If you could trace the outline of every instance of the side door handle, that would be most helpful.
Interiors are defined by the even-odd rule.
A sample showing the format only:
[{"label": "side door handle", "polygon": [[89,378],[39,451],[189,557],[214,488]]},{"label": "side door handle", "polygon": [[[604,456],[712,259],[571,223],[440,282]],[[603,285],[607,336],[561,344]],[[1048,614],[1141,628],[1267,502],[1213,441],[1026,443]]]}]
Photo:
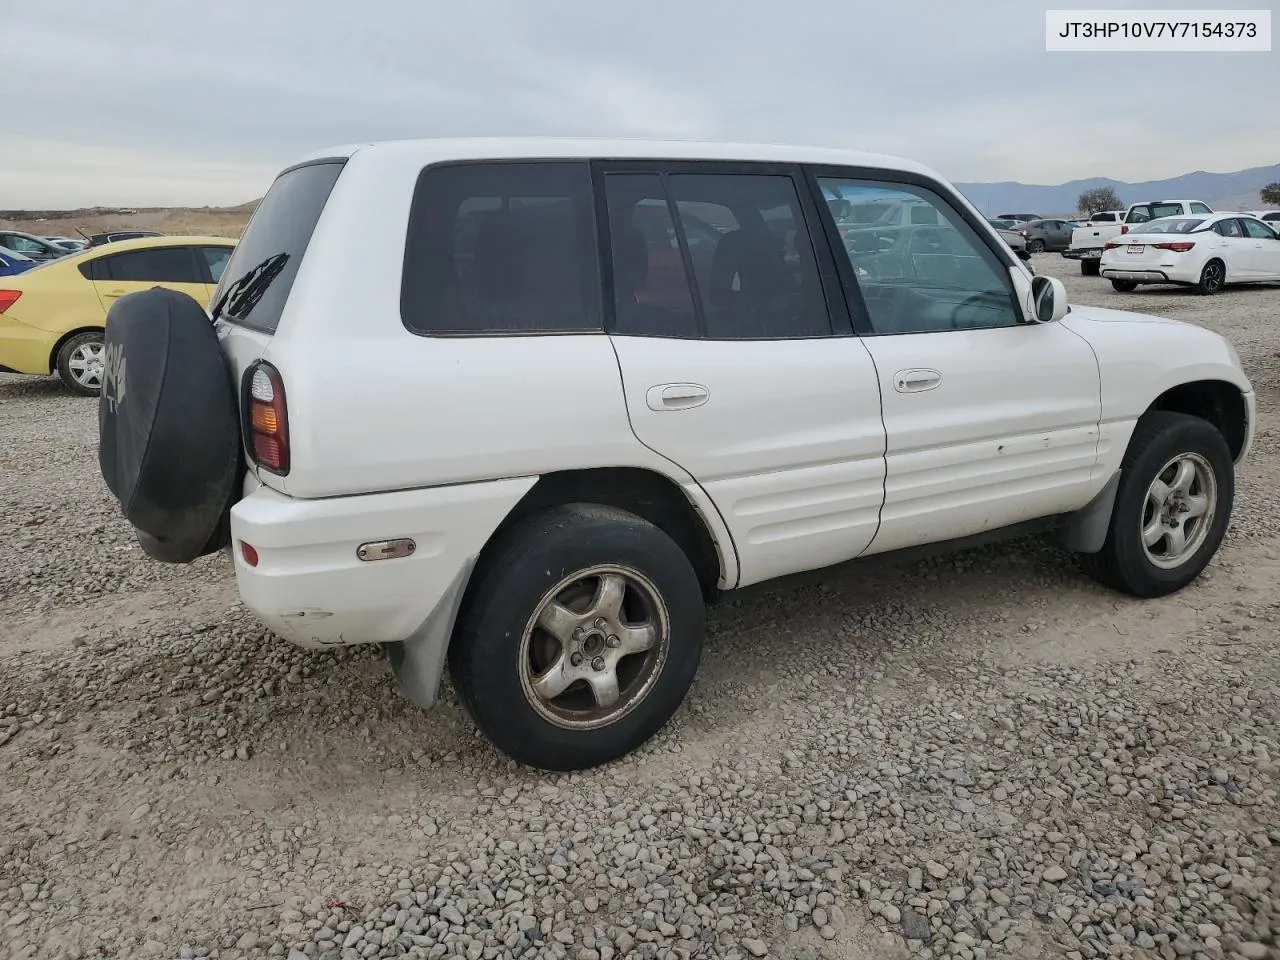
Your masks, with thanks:
[{"label": "side door handle", "polygon": [[942,382],[942,374],[937,370],[926,368],[901,370],[894,374],[894,387],[897,392],[904,393],[924,392],[936,388]]},{"label": "side door handle", "polygon": [[109,298],[116,298],[124,296],[129,292],[126,290],[119,289],[106,292],[103,295]]},{"label": "side door handle", "polygon": [[671,383],[656,385],[646,391],[646,402],[650,409],[657,411],[682,410],[699,406],[709,401],[709,389],[703,385],[691,383]]}]

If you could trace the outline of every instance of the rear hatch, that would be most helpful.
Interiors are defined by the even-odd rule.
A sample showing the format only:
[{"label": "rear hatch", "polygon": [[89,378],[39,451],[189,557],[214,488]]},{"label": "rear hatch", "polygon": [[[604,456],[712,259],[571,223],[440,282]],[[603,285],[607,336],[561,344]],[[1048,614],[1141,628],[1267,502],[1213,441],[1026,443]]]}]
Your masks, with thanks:
[{"label": "rear hatch", "polygon": [[275,180],[253,214],[222,275],[211,301],[211,311],[224,352],[230,360],[238,382],[252,363],[264,357],[279,324],[295,278],[312,235],[334,185],[345,164],[341,159],[302,164],[285,171]]}]

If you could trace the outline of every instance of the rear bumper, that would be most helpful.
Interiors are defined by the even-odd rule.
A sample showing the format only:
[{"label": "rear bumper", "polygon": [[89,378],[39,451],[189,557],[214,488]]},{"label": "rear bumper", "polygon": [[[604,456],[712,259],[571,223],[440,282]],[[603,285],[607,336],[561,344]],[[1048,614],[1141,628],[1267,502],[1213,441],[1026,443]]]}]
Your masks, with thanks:
[{"label": "rear bumper", "polygon": [[1064,258],[1079,260],[1085,260],[1100,259],[1102,254],[1102,247],[1095,248],[1069,248],[1061,252]]},{"label": "rear bumper", "polygon": [[1104,278],[1150,283],[1171,283],[1186,284],[1195,283],[1198,277],[1192,273],[1188,273],[1166,264],[1142,265],[1128,265],[1111,261],[1100,264],[1100,273]]},{"label": "rear bumper", "polygon": [[36,328],[0,314],[0,369],[23,374],[46,375],[51,372],[50,357],[58,338],[55,334]]},{"label": "rear bumper", "polygon": [[[497,526],[535,482],[536,478],[521,478],[416,490],[311,500],[293,499],[262,485],[250,474],[245,483],[245,496],[231,510],[232,550],[238,587],[243,602],[273,631],[299,646],[313,649],[360,643],[397,643],[415,638],[441,604],[456,603],[467,571]],[[357,550],[362,543],[404,537],[414,540],[415,552],[401,559],[359,560]],[[250,544],[259,556],[255,567],[246,562],[241,545]]]}]

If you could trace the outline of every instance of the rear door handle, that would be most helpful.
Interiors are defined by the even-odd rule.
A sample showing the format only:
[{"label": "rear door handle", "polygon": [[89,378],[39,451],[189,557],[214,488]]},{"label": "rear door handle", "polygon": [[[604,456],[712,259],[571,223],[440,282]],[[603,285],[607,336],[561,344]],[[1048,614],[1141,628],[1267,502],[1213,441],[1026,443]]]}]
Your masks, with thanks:
[{"label": "rear door handle", "polygon": [[125,296],[128,291],[121,289],[104,293],[104,296],[111,298],[115,298]]},{"label": "rear door handle", "polygon": [[691,383],[671,383],[652,386],[646,393],[646,402],[650,409],[657,411],[679,410],[688,409],[702,405],[709,400],[709,389],[702,385]]},{"label": "rear door handle", "polygon": [[925,368],[898,371],[894,376],[894,384],[896,392],[905,393],[922,392],[934,389],[942,382],[942,374],[937,370]]}]

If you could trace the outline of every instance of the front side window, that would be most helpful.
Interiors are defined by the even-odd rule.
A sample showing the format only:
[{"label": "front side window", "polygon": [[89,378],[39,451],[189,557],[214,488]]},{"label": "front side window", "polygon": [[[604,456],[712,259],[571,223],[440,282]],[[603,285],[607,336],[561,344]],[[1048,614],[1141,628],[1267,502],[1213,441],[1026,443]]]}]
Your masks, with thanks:
[{"label": "front side window", "polygon": [[460,163],[427,168],[420,177],[414,195],[407,238],[401,297],[402,320],[411,331],[426,334],[545,333],[581,332],[601,330],[599,287],[589,166],[582,161]]},{"label": "front side window", "polygon": [[[852,207],[877,207],[888,211],[872,223],[837,223],[848,260],[863,298],[873,331],[879,335],[1012,326],[1021,322],[1007,269],[996,255],[951,205],[929,189],[912,185],[848,179],[819,178],[819,186],[849,200]],[[915,210],[922,204],[929,208],[933,220],[891,211]]]},{"label": "front side window", "polygon": [[25,237],[13,235],[9,235],[5,240],[3,245],[14,251],[25,255],[36,254],[41,254],[45,252],[45,247],[37,242]]},{"label": "front side window", "polygon": [[107,279],[120,282],[185,283],[199,283],[204,281],[191,254],[190,247],[161,247],[152,249],[134,250],[111,255],[94,261],[93,279]]},{"label": "front side window", "polygon": [[1241,222],[1247,235],[1253,239],[1276,239],[1276,235],[1264,223],[1250,219],[1242,219]]},{"label": "front side window", "polygon": [[233,251],[232,247],[202,247],[201,252],[210,275],[210,282],[217,284],[220,280]]}]

